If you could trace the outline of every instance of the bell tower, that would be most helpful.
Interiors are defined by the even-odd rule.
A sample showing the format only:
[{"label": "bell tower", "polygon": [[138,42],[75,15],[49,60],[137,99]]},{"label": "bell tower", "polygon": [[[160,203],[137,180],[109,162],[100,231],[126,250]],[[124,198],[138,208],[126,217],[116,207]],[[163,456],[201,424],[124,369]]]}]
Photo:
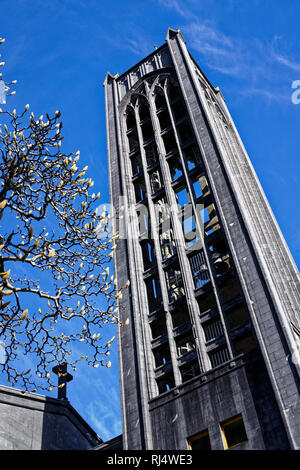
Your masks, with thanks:
[{"label": "bell tower", "polygon": [[219,89],[212,86],[188,51],[181,32],[169,29],[165,44],[120,76],[107,74],[105,81],[108,151],[111,199],[117,228],[120,232],[115,259],[116,276],[121,286],[130,278],[130,288],[122,300],[121,320],[130,319],[129,326],[120,328],[118,334],[124,449],[255,449],[300,449],[299,368],[299,285],[296,266],[288,249]]}]

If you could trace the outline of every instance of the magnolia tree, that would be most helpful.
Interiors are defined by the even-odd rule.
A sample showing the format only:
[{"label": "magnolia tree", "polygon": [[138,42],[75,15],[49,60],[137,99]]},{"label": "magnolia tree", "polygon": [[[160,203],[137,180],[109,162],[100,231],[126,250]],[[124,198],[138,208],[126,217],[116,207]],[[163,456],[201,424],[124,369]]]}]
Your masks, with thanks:
[{"label": "magnolia tree", "polygon": [[[55,115],[35,118],[28,105],[21,114],[1,108],[0,148],[0,340],[6,352],[0,368],[12,385],[17,384],[28,390],[51,389],[56,383],[52,371],[53,366],[66,362],[75,370],[77,361],[83,360],[94,367],[101,365],[110,367],[109,354],[113,338],[105,341],[101,329],[105,324],[117,322],[117,305],[127,285],[117,290],[116,280],[109,274],[109,266],[116,247],[117,233],[113,234],[109,228],[109,215],[106,210],[98,214],[99,194],[92,193],[93,181],[86,176],[87,167],[81,169],[79,165],[79,152],[66,155],[62,151],[62,125],[60,112],[56,111]],[[6,95],[9,87],[12,83],[5,83]]]}]

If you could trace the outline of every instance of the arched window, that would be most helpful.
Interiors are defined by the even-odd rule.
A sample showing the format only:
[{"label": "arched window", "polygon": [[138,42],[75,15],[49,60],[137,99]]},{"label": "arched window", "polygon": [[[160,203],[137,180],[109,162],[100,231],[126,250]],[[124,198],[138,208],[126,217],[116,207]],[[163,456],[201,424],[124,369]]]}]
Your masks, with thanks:
[{"label": "arched window", "polygon": [[164,96],[163,91],[161,88],[157,87],[155,90],[155,102],[156,110],[158,110],[162,108],[166,107],[166,101]]},{"label": "arched window", "polygon": [[169,84],[168,89],[168,93],[169,99],[171,102],[175,100],[180,97],[181,97],[179,87],[172,81],[170,81]]},{"label": "arched window", "polygon": [[126,124],[127,130],[128,130],[132,129],[136,127],[136,123],[134,111],[131,107],[128,107],[126,113]]},{"label": "arched window", "polygon": [[138,107],[139,117],[140,121],[143,121],[150,118],[149,105],[142,101],[140,101]]}]

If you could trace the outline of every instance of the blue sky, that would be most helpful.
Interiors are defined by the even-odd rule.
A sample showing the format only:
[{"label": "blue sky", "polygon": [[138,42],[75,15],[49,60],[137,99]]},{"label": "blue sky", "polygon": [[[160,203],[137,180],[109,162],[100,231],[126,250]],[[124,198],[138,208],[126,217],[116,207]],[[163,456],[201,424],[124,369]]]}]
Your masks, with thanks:
[{"label": "blue sky", "polygon": [[[292,82],[300,79],[300,57],[299,26],[300,4],[298,0],[281,1],[277,0],[177,0],[119,1],[110,2],[95,0],[0,0],[0,36],[6,38],[5,47],[1,47],[2,59],[7,63],[3,71],[6,81],[17,79],[17,94],[9,99],[8,106],[21,111],[28,102],[36,116],[60,109],[62,113],[65,152],[81,150],[81,166],[89,165],[89,174],[95,181],[94,192],[101,191],[101,203],[109,202],[103,81],[107,72],[122,73],[164,42],[168,27],[181,29],[190,51],[214,86],[220,87],[293,256],[298,264],[300,259],[300,224],[298,214],[299,200],[298,196],[300,143],[300,106],[292,103]],[[68,395],[72,404],[105,441],[121,432],[121,420],[119,404],[117,349],[114,343],[111,369],[79,369],[74,381],[68,386]]]}]

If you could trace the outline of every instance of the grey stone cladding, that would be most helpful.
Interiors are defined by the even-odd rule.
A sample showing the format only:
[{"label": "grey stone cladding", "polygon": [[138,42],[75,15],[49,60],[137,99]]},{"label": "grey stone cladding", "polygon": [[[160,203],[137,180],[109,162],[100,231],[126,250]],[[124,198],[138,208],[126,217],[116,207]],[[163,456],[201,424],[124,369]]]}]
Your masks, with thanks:
[{"label": "grey stone cladding", "polygon": [[[107,74],[105,82],[108,154],[111,198],[115,227],[123,234],[117,242],[115,270],[119,288],[130,279],[130,287],[123,297],[119,315],[122,322],[129,318],[129,325],[118,328],[118,341],[124,449],[187,449],[205,442],[212,450],[231,448],[229,432],[240,424],[240,442],[236,443],[238,449],[300,449],[299,369],[299,284],[296,267],[233,122],[220,89],[213,87],[189,53],[180,31],[169,29],[165,44],[120,76]],[[196,242],[190,243],[184,221],[180,219],[188,204]],[[146,217],[137,218],[146,207]]]},{"label": "grey stone cladding", "polygon": [[102,443],[101,439],[69,403],[68,400],[56,399],[34,393],[21,391],[8,387],[0,386],[0,450],[88,450]]}]

